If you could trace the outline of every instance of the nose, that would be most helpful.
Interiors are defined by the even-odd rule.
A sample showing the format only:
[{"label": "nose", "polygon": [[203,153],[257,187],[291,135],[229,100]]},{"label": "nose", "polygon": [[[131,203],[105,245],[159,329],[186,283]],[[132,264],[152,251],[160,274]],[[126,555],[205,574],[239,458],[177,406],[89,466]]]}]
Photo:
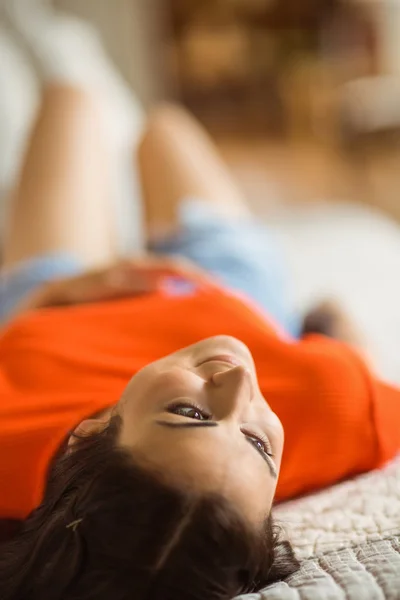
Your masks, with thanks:
[{"label": "nose", "polygon": [[252,401],[253,397],[253,385],[250,372],[242,366],[238,366],[227,370],[215,373],[210,377],[210,393],[215,394],[218,398],[218,406],[221,413],[221,417],[226,416],[242,409]]}]

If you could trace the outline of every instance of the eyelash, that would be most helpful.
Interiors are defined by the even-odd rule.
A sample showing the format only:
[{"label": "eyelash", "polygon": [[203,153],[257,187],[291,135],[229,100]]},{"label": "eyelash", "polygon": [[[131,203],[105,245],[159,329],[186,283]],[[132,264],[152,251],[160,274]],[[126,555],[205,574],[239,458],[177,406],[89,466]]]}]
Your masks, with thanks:
[{"label": "eyelash", "polygon": [[[242,430],[242,434],[243,432],[249,440],[254,446],[254,440],[261,443],[263,446],[263,450],[267,456],[271,458],[275,457],[274,456],[270,442],[270,440],[264,435],[251,433],[250,431],[246,431]],[[258,451],[261,450],[256,446],[255,446]]]},{"label": "eyelash", "polygon": [[[183,402],[179,402],[168,406],[167,411],[173,413],[175,409],[176,410],[180,408],[190,408],[198,412],[203,416],[205,420],[208,420],[212,418],[212,415],[204,410],[204,409],[194,403]],[[185,415],[180,415],[183,416]],[[191,417],[186,417],[189,418]]]},{"label": "eyelash", "polygon": [[[274,456],[270,442],[267,436],[259,434],[260,433],[255,434],[249,431],[243,430],[242,429],[242,433],[248,438],[249,442],[253,444],[257,451],[261,450],[255,445],[254,441],[261,443],[263,446],[263,450],[268,457],[273,458]],[[167,411],[172,413],[176,410],[180,408],[190,408],[196,411],[204,417],[204,420],[208,420],[212,418],[212,415],[199,406],[194,403],[176,403],[167,407]]]}]

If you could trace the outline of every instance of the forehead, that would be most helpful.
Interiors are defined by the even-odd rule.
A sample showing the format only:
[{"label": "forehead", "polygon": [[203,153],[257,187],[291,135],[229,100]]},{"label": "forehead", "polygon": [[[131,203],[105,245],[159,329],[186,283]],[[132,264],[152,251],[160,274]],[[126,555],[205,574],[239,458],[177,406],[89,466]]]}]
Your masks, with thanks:
[{"label": "forehead", "polygon": [[245,437],[239,430],[233,434],[233,428],[228,428],[222,423],[215,427],[171,428],[163,427],[156,422],[152,422],[142,429],[140,439],[137,443],[140,448],[153,463],[162,467],[171,466],[182,474],[186,474],[189,480],[192,475],[197,478],[202,477],[206,479],[212,476],[222,478],[232,472],[239,472],[251,475],[255,471],[258,477],[268,477],[268,470],[262,459],[254,448],[247,442]]},{"label": "forehead", "polygon": [[230,436],[224,427],[207,427],[195,429],[164,429],[154,424],[142,437],[137,447],[146,464],[155,470],[173,484],[188,487],[198,493],[216,493],[235,503],[248,514],[262,518],[268,513],[273,500],[276,484],[263,460],[245,439],[244,436]]}]

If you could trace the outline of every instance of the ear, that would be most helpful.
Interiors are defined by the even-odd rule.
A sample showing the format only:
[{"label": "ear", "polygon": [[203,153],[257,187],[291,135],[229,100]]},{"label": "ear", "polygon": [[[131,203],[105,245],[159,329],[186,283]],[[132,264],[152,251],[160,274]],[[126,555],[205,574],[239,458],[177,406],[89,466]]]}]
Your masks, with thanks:
[{"label": "ear", "polygon": [[79,424],[74,430],[70,436],[68,442],[68,446],[73,446],[80,438],[84,437],[88,437],[97,433],[101,433],[108,426],[108,421],[97,419],[86,419]]}]

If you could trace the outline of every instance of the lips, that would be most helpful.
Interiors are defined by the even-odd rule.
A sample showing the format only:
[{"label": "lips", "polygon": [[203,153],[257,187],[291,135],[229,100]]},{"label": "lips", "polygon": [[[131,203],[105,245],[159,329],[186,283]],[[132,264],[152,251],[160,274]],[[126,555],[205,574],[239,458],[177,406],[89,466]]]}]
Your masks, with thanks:
[{"label": "lips", "polygon": [[243,366],[241,362],[235,357],[231,355],[215,355],[217,356],[210,357],[203,361],[196,366],[200,366],[205,364],[209,362],[220,362],[234,366]]}]

